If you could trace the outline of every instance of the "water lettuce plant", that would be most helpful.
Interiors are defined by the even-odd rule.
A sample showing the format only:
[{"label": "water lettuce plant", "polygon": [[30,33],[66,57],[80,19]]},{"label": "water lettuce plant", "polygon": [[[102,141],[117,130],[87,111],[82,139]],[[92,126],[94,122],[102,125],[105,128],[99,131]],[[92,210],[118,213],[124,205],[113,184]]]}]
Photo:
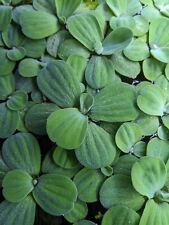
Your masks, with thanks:
[{"label": "water lettuce plant", "polygon": [[0,224],[5,225],[69,224],[76,225],[169,225],[169,65],[169,39],[168,35],[169,21],[169,0],[163,0],[0,0],[0,191]]}]

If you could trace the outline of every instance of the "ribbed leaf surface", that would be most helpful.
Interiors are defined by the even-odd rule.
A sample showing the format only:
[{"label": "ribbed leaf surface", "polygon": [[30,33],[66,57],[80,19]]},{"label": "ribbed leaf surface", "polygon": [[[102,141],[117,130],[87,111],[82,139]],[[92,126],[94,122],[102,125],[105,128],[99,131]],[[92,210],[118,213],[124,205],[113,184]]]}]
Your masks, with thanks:
[{"label": "ribbed leaf surface", "polygon": [[18,133],[8,138],[4,143],[2,148],[2,152],[3,158],[6,163],[10,169],[22,169],[28,172],[29,174],[34,175],[38,175],[40,170],[40,160],[41,162],[40,155],[40,150],[39,145],[37,141],[34,136],[28,133]]},{"label": "ribbed leaf surface", "polygon": [[71,16],[76,9],[77,9],[80,4],[81,4],[82,0],[55,0],[55,3],[58,17],[64,21],[67,17]]},{"label": "ribbed leaf surface", "polygon": [[169,223],[169,217],[168,210],[169,212],[169,207],[168,203],[162,202],[164,203],[158,203],[156,202],[152,199],[147,202],[141,218],[139,225],[168,225]]},{"label": "ribbed leaf surface", "polygon": [[0,77],[0,100],[4,100],[13,92],[15,88],[14,79],[12,75],[10,74],[11,75],[1,76]]},{"label": "ribbed leaf surface", "polygon": [[137,162],[133,165],[131,173],[132,181],[134,188],[141,194],[148,197],[149,198],[153,198],[155,193],[161,189],[162,188],[163,188],[167,178],[167,173],[165,165],[163,161],[154,157],[148,156],[144,157],[143,157]]},{"label": "ribbed leaf surface", "polygon": [[134,87],[128,84],[122,83],[115,83],[107,86],[98,93],[95,97],[94,105],[93,106],[91,110],[91,114],[90,115],[92,119],[110,122],[123,122],[132,120],[136,118],[138,114],[135,104],[136,104],[136,99]]},{"label": "ribbed leaf surface", "polygon": [[38,84],[39,87],[42,92],[46,96],[52,101],[61,107],[70,107],[74,106],[77,101],[79,96],[80,96],[81,91],[80,87],[80,83],[77,78],[76,75],[70,65],[69,65],[63,61],[55,61],[57,62],[52,62],[48,64],[46,68],[42,69],[38,76],[37,80]]},{"label": "ribbed leaf surface", "polygon": [[59,30],[59,26],[58,22],[57,17],[53,15],[46,12],[31,10],[33,11],[28,11],[21,14],[20,19],[20,24],[22,28],[23,33],[28,37],[32,39],[41,39],[49,36],[53,34]]},{"label": "ribbed leaf surface", "polygon": [[83,201],[86,202],[93,203],[91,202],[96,202],[98,199],[99,190],[104,180],[104,175],[98,170],[96,170],[84,168],[81,170],[75,175],[74,180],[75,183],[78,191],[78,198]]},{"label": "ribbed leaf surface", "polygon": [[84,14],[80,15],[75,15],[69,18],[67,22],[67,25],[69,30],[72,35],[86,47],[90,50],[94,50],[96,46],[96,44],[98,44],[102,41],[103,37],[103,31],[99,23],[99,22],[95,16],[91,14]]},{"label": "ribbed leaf surface", "polygon": [[0,205],[0,224],[7,225],[33,225],[34,223],[35,215],[36,205],[33,199],[29,196],[27,198],[22,201],[18,203],[10,203],[7,201],[3,201]]},{"label": "ribbed leaf surface", "polygon": [[25,124],[29,131],[30,131],[34,133],[39,135],[43,135],[46,134],[46,127],[47,119],[51,113],[57,110],[59,110],[58,109],[57,105],[50,103],[45,103],[41,104],[36,104],[31,107],[27,112],[25,116]]},{"label": "ribbed leaf surface", "polygon": [[100,127],[96,125],[93,123],[89,123],[85,140],[84,141],[80,147],[75,151],[77,157],[81,164],[85,166],[86,167],[95,169],[104,167],[110,165],[113,161],[115,157],[116,153],[116,148],[113,142],[113,138],[104,130]]},{"label": "ribbed leaf surface", "polygon": [[0,106],[0,138],[6,138],[14,133],[17,127],[18,122],[19,120],[19,116],[18,112],[10,110],[11,109],[8,109],[5,103],[1,103]]},{"label": "ribbed leaf surface", "polygon": [[122,205],[120,206],[114,206],[106,212],[104,216],[103,215],[102,225],[110,225],[114,224],[123,225],[138,225],[139,220],[140,218],[139,214],[138,214],[133,210],[126,207]]},{"label": "ribbed leaf surface", "polygon": [[109,208],[113,206],[118,204],[122,204],[126,206],[135,210],[137,210],[141,208],[144,203],[144,199],[139,193],[135,191],[132,185],[130,177],[123,175],[114,175],[107,179],[103,184],[100,190],[100,201],[102,205],[106,208]]},{"label": "ribbed leaf surface", "polygon": [[31,176],[26,172],[22,170],[13,170],[9,172],[5,175],[5,176],[2,183],[3,191],[3,195],[7,201],[8,200],[10,202],[19,202],[23,200],[33,189],[34,188],[33,184],[33,180]]},{"label": "ribbed leaf surface", "polygon": [[12,17],[12,7],[10,6],[0,5],[0,31],[4,31],[9,25],[11,21]]},{"label": "ribbed leaf surface", "polygon": [[57,111],[52,113],[49,117],[47,121],[47,132],[49,137],[52,141],[57,143],[60,147],[67,149],[73,149],[79,147],[83,141],[86,135],[87,126],[88,122],[88,117],[79,112],[79,110],[75,108],[70,108],[66,109],[61,109]]},{"label": "ribbed leaf surface", "polygon": [[43,175],[38,179],[38,183],[33,191],[33,195],[36,201],[41,208],[48,213],[55,216],[62,215],[66,213],[72,209],[77,198],[77,190],[74,183],[68,178],[60,175],[53,174],[49,174],[47,175]]}]

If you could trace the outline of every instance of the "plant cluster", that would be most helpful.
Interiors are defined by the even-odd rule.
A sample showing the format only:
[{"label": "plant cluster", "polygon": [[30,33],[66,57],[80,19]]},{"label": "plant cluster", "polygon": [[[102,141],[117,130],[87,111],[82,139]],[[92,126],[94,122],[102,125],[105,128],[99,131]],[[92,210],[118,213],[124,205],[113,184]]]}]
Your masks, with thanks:
[{"label": "plant cluster", "polygon": [[[1,142],[0,159],[0,184],[3,198],[0,204],[0,225],[34,225],[37,206],[41,207],[44,211],[53,216],[62,216],[69,224],[80,225],[94,225],[95,223],[103,225],[169,225],[169,219],[169,45],[169,0],[0,0],[0,138]],[[93,220],[87,216],[91,203],[97,203],[100,210],[94,212]],[[43,145],[42,139],[49,143],[42,152]]]}]

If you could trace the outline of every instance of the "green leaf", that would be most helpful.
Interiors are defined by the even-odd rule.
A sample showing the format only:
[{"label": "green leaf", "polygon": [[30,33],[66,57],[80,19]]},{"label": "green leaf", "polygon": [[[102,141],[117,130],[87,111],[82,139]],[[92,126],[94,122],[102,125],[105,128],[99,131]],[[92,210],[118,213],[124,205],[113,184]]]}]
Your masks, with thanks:
[{"label": "green leaf", "polygon": [[113,31],[106,37],[102,43],[102,49],[99,53],[99,49],[98,51],[95,51],[99,54],[106,55],[111,55],[119,52],[123,50],[129,45],[132,40],[133,35],[131,30],[127,28],[121,27],[122,28],[118,28]]},{"label": "green leaf", "polygon": [[132,29],[134,36],[136,36],[140,37],[146,34],[149,30],[149,22],[147,18],[142,15],[137,15],[133,17],[135,22],[135,25],[133,29]]},{"label": "green leaf", "polygon": [[74,205],[74,207],[70,212],[66,213],[66,215],[64,217],[68,222],[73,223],[85,218],[87,216],[88,210],[87,205],[86,203],[79,200],[77,200]]},{"label": "green leaf", "polygon": [[10,110],[11,109],[8,109],[5,103],[0,103],[0,138],[6,138],[13,134],[15,131],[17,127],[19,120],[19,116],[18,112]]},{"label": "green leaf", "polygon": [[11,203],[7,201],[5,201],[1,202],[0,207],[0,224],[7,225],[32,225],[34,224],[35,216],[36,205],[32,197],[28,196],[27,198],[22,201],[18,203]]},{"label": "green leaf", "polygon": [[147,43],[146,44],[146,40],[142,40],[142,38],[136,38],[138,39],[133,39],[131,43],[124,49],[124,55],[129,59],[133,61],[141,61],[149,57],[150,55],[149,51],[149,47]]},{"label": "green leaf", "polygon": [[129,29],[133,30],[133,27],[135,27],[135,21],[133,17],[128,15],[121,15],[117,17],[116,16],[112,16],[110,20],[110,26],[113,30],[118,28],[121,27],[129,28]]},{"label": "green leaf", "polygon": [[32,39],[41,39],[49,36],[53,34],[59,30],[59,25],[56,16],[50,14],[46,12],[31,10],[33,11],[28,11],[21,14],[20,19],[19,21],[22,28],[22,32],[28,37]]},{"label": "green leaf", "polygon": [[2,183],[3,191],[3,195],[7,201],[12,202],[19,202],[25,199],[26,197],[33,189],[34,188],[33,181],[32,177],[26,172],[22,170],[13,170],[9,172],[5,175],[5,176]]},{"label": "green leaf", "polygon": [[91,95],[87,93],[82,93],[80,97],[80,110],[83,114],[87,114],[89,112],[93,105],[94,101],[94,97]]},{"label": "green leaf", "polygon": [[116,83],[108,85],[103,89],[96,95],[94,100],[94,104],[91,110],[90,117],[95,120],[98,120],[110,122],[123,122],[133,120],[136,118],[138,113],[135,105],[136,99],[134,87],[130,85],[125,83],[119,82],[120,83]]},{"label": "green leaf", "polygon": [[25,120],[25,124],[29,131],[30,131],[36,134],[40,135],[44,135],[47,133],[46,130],[47,119],[51,113],[59,109],[57,105],[50,103],[43,103],[41,104],[36,104],[29,108],[27,112],[26,111]]},{"label": "green leaf", "polygon": [[145,87],[144,86],[141,90],[139,95],[138,96],[137,101],[138,107],[145,113],[154,116],[163,116],[163,115],[165,111],[165,106],[166,100],[165,96],[163,92],[158,86],[152,84]]},{"label": "green leaf", "polygon": [[71,178],[75,176],[75,175],[80,170],[81,166],[80,164],[78,167],[71,169],[66,169],[59,166],[54,162],[53,157],[53,151],[49,151],[46,155],[42,163],[42,168],[41,170],[43,174],[47,174],[52,173],[61,175]]},{"label": "green leaf", "polygon": [[69,30],[70,33],[80,42],[87,48],[92,51],[94,51],[96,46],[99,44],[101,44],[101,42],[103,39],[103,34],[104,32],[100,24],[98,19],[93,15],[88,13],[84,14],[81,14],[75,15],[71,17],[67,20],[67,26]]},{"label": "green leaf", "polygon": [[[86,67],[87,63],[87,59],[85,57],[78,55],[70,55],[67,60],[67,63],[73,68],[77,75],[76,75],[78,78],[80,82],[82,82],[84,78],[84,74]],[[76,54],[78,54],[77,52]],[[78,50],[79,52],[79,49]]]},{"label": "green leaf", "polygon": [[20,5],[14,8],[12,12],[12,19],[18,24],[19,24],[21,15],[23,14],[21,13],[25,13],[29,11],[32,12],[32,10],[34,10],[33,6],[32,6],[29,4],[23,4],[25,5]]},{"label": "green leaf", "polygon": [[5,49],[0,47],[0,62],[4,62],[0,64],[0,76],[2,76],[10,74],[13,70],[15,66],[15,62],[10,61],[7,56],[7,54],[8,50]]},{"label": "green leaf", "polygon": [[70,38],[70,36],[68,32],[69,31],[64,30],[60,30],[62,31],[59,31],[53,35],[48,38],[47,41],[47,52],[52,56],[56,58],[56,55],[57,57],[59,47],[64,40],[68,38]]},{"label": "green leaf", "polygon": [[39,145],[37,141],[34,136],[28,133],[18,133],[16,134],[11,136],[3,143],[2,150],[2,155],[5,162],[11,170],[12,169],[20,169],[24,170],[30,174],[33,175],[38,175],[40,171],[40,160],[41,162],[40,155],[40,150]]},{"label": "green leaf", "polygon": [[9,169],[5,163],[2,157],[1,151],[0,153],[0,188],[2,184],[2,181],[5,175],[9,170]]},{"label": "green leaf", "polygon": [[90,203],[95,202],[98,200],[98,195],[100,187],[104,180],[104,176],[103,175],[99,170],[95,170],[84,168],[81,170],[75,175],[74,180],[73,180],[76,185],[78,192],[78,198],[82,201]]},{"label": "green leaf", "polygon": [[142,157],[139,161],[134,164],[131,172],[132,182],[134,187],[137,191],[138,192],[144,196],[146,196],[149,198],[153,198],[155,193],[164,187],[166,180],[167,173],[165,165],[163,161],[154,157],[148,156],[144,157]]},{"label": "green leaf", "polygon": [[40,11],[44,11],[52,14],[55,14],[55,1],[53,0],[47,0],[49,1],[43,0],[33,0],[33,6],[36,10]]},{"label": "green leaf", "polygon": [[7,104],[8,108],[12,110],[17,111],[21,110],[25,108],[28,101],[28,96],[25,92],[21,91],[17,91],[15,92],[10,96],[8,98]]},{"label": "green leaf", "polygon": [[117,53],[111,56],[113,57],[111,58],[114,66],[115,71],[117,71],[120,75],[134,79],[135,79],[140,72],[141,68],[139,62],[135,62],[130,60],[127,58],[121,53]]},{"label": "green leaf", "polygon": [[111,208],[104,214],[103,219],[101,224],[104,225],[110,225],[114,224],[123,225],[138,225],[139,220],[140,218],[139,214],[138,214],[133,210],[126,207],[122,205],[120,206],[114,206]]},{"label": "green leaf", "polygon": [[166,203],[165,202],[161,203],[156,202],[152,199],[147,202],[142,215],[139,225],[167,225],[169,222],[168,209],[169,211],[169,205]]},{"label": "green leaf", "polygon": [[[90,53],[87,48],[86,48],[78,41],[74,39],[70,38],[69,39],[65,39],[60,45],[58,51],[58,56],[65,61],[67,61],[70,56],[75,55],[81,56],[85,58],[85,59],[89,58],[90,54]],[[77,50],[78,48],[78,52]]]},{"label": "green leaf", "polygon": [[[51,101],[55,103],[59,106],[65,108],[74,106],[77,102],[77,101],[81,94],[80,83],[73,70],[68,64],[63,61],[59,61],[52,62],[47,65],[47,67],[43,68],[38,75],[37,81],[40,89],[44,95],[48,97]],[[52,80],[53,82],[50,81]]]},{"label": "green leaf", "polygon": [[62,215],[66,213],[72,209],[77,198],[77,190],[74,183],[68,178],[60,175],[52,174],[46,174],[48,175],[43,175],[39,177],[38,182],[33,191],[33,194],[34,198],[39,206],[46,212],[52,215],[57,216]]},{"label": "green leaf", "polygon": [[55,0],[56,9],[57,11],[57,15],[61,21],[65,22],[66,19],[74,13],[74,12],[79,6],[82,2],[82,0]]},{"label": "green leaf", "polygon": [[129,154],[124,154],[126,155],[122,155],[115,164],[114,167],[114,174],[120,174],[125,175],[130,177],[131,175],[131,170],[134,163],[139,160],[138,158],[133,155]]},{"label": "green leaf", "polygon": [[133,148],[136,143],[141,140],[142,136],[142,131],[140,127],[135,123],[131,122],[129,123],[123,123],[118,130],[115,137],[116,144],[120,150],[121,150],[126,153],[131,153],[133,152]]},{"label": "green leaf", "polygon": [[79,166],[79,162],[77,160],[73,151],[68,151],[59,147],[56,147],[54,150],[53,155],[53,159],[56,164],[61,167],[66,169],[70,169],[77,168]]},{"label": "green leaf", "polygon": [[123,205],[135,210],[137,210],[141,208],[144,203],[144,199],[140,194],[135,191],[131,183],[131,181],[130,177],[123,175],[114,175],[107,179],[106,180],[103,184],[100,190],[100,201],[104,208],[110,208],[115,205],[119,204],[123,204]]},{"label": "green leaf", "polygon": [[92,56],[87,65],[85,73],[85,78],[89,86],[93,88],[94,89],[100,89],[104,87],[111,82],[114,81],[115,77],[114,66],[112,61],[105,57],[99,56]]},{"label": "green leaf", "polygon": [[143,62],[143,71],[145,78],[151,81],[155,81],[156,79],[157,78],[163,73],[164,65],[165,64],[153,58],[147,58],[149,59],[145,59]]},{"label": "green leaf", "polygon": [[9,95],[15,90],[15,85],[14,78],[12,74],[8,74],[10,75],[0,76],[0,100],[6,100]]},{"label": "green leaf", "polygon": [[7,51],[7,57],[12,61],[18,61],[24,58],[26,54],[26,50],[22,47],[17,47],[19,48],[13,47],[12,49]]},{"label": "green leaf", "polygon": [[146,114],[142,113],[137,117],[136,121],[135,119],[135,123],[137,123],[140,127],[142,130],[142,135],[145,136],[150,136],[154,134],[157,130],[159,126],[159,118],[155,116],[150,116]]},{"label": "green leaf", "polygon": [[165,140],[161,140],[158,138],[153,138],[148,142],[147,149],[147,156],[152,156],[157,158],[160,159],[166,163],[169,158],[169,142]]},{"label": "green leaf", "polygon": [[106,2],[116,16],[120,16],[121,14],[128,15],[134,15],[140,12],[142,8],[141,3],[137,0],[106,0]]},{"label": "green leaf", "polygon": [[26,51],[26,55],[27,57],[38,58],[42,56],[44,54],[46,46],[46,40],[44,39],[37,40],[25,39],[23,43],[22,42],[22,47],[24,47]]},{"label": "green leaf", "polygon": [[89,123],[88,126],[86,137],[83,142],[79,148],[75,150],[76,156],[80,163],[86,167],[95,169],[104,167],[110,165],[113,161],[115,157],[116,153],[116,148],[112,137],[104,130],[100,127],[93,123]]},{"label": "green leaf", "polygon": [[169,131],[166,127],[162,125],[163,126],[159,126],[157,133],[159,138],[162,140],[169,140]]},{"label": "green leaf", "polygon": [[61,109],[57,111],[52,113],[49,117],[47,121],[47,132],[49,137],[52,141],[57,143],[60,147],[67,149],[73,149],[79,147],[82,143],[86,135],[87,126],[88,122],[88,117],[82,114],[75,108],[69,108],[67,109]]},{"label": "green leaf", "polygon": [[7,29],[10,24],[12,17],[12,8],[11,6],[1,5],[0,6],[0,30],[1,32]]},{"label": "green leaf", "polygon": [[40,62],[37,60],[30,58],[25,58],[27,59],[22,59],[24,60],[20,61],[18,69],[19,70],[19,74],[24,77],[33,77],[38,75],[38,71],[39,72],[41,67],[40,66]]},{"label": "green leaf", "polygon": [[168,63],[169,61],[168,52],[169,54],[169,43],[168,36],[167,32],[163,32],[166,31],[169,29],[169,20],[166,18],[161,18],[156,20],[155,20],[150,24],[149,35],[149,41],[151,49],[151,53],[153,56],[154,57],[160,61],[165,62],[163,63]]}]

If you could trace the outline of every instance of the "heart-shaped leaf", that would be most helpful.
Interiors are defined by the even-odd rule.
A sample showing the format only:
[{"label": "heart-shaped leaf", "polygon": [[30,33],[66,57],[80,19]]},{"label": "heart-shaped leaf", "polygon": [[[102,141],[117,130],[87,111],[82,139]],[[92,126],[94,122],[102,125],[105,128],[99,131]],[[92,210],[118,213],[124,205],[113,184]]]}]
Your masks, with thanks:
[{"label": "heart-shaped leaf", "polygon": [[144,203],[144,198],[134,190],[133,186],[132,186],[130,177],[123,175],[114,175],[107,179],[106,180],[103,184],[100,190],[100,201],[104,208],[110,208],[115,205],[119,204],[123,204],[123,205],[133,209],[136,210],[140,209]]},{"label": "heart-shaped leaf", "polygon": [[26,172],[22,170],[13,170],[9,172],[5,175],[5,176],[2,183],[3,191],[3,195],[7,201],[12,202],[19,202],[26,198],[26,197],[33,189],[34,188],[33,181],[32,177]]},{"label": "heart-shaped leaf", "polygon": [[116,83],[109,85],[108,85],[103,89],[96,95],[94,100],[94,104],[91,110],[90,117],[95,120],[98,120],[110,122],[123,122],[132,120],[136,118],[138,114],[135,104],[136,104],[136,99],[134,87],[130,85],[125,83],[119,82],[120,83]]},{"label": "heart-shaped leaf", "polygon": [[28,196],[27,198],[22,201],[18,203],[11,203],[7,201],[5,201],[1,202],[0,207],[0,224],[7,225],[32,225],[34,224],[35,216],[36,205],[32,197]]},{"label": "heart-shaped leaf", "polygon": [[9,137],[3,144],[2,151],[3,159],[10,169],[22,169],[32,175],[38,175],[40,170],[40,150],[39,145],[35,137],[32,135],[28,133],[18,133],[14,135]]},{"label": "heart-shaped leaf", "polygon": [[[80,83],[73,70],[73,68],[63,61],[59,61],[52,62],[48,64],[46,68],[43,68],[39,74],[37,79],[38,85],[43,94],[48,97],[48,98],[59,106],[62,107],[70,107],[74,106],[77,102],[77,101],[80,96],[81,91],[80,87]],[[52,80],[53,82],[50,81]]]},{"label": "heart-shaped leaf", "polygon": [[136,190],[141,194],[148,197],[149,198],[153,198],[155,193],[161,189],[165,185],[167,173],[165,165],[163,161],[154,157],[146,156],[147,157],[142,157],[139,161],[134,164],[132,170],[131,174],[132,180],[133,185]]},{"label": "heart-shaped leaf", "polygon": [[55,216],[63,215],[72,209],[77,198],[77,190],[75,184],[68,178],[60,175],[52,174],[46,174],[48,175],[43,175],[39,177],[38,182],[33,191],[33,195],[36,201],[41,208],[48,213]]},{"label": "heart-shaped leaf", "polygon": [[104,175],[98,170],[96,170],[84,168],[81,170],[75,175],[74,180],[75,183],[78,191],[78,198],[82,201],[90,203],[95,202],[98,200],[98,196],[100,187],[104,180]]},{"label": "heart-shaped leaf", "polygon": [[133,150],[134,145],[139,141],[141,140],[142,136],[142,131],[140,127],[136,123],[130,122],[132,123],[123,123],[118,130],[115,137],[116,143],[119,149],[126,153],[132,152]]},{"label": "heart-shaped leaf", "polygon": [[110,165],[113,161],[115,157],[116,153],[116,148],[112,138],[107,132],[100,127],[93,123],[89,123],[88,126],[86,137],[83,142],[79,148],[75,150],[76,156],[82,165],[83,165],[88,168],[92,168],[95,169],[104,167]]},{"label": "heart-shaped leaf", "polygon": [[21,13],[20,19],[19,21],[22,28],[23,33],[28,37],[32,39],[41,39],[49,36],[53,34],[59,30],[59,25],[56,16],[50,14],[46,12],[31,10],[33,11],[29,11]]},{"label": "heart-shaped leaf", "polygon": [[17,127],[19,120],[19,116],[18,112],[10,110],[11,109],[8,109],[5,103],[1,103],[0,106],[0,138],[6,138],[13,134],[15,131]]},{"label": "heart-shaped leaf", "polygon": [[104,225],[110,225],[114,224],[123,225],[138,225],[139,220],[140,218],[139,214],[138,214],[133,210],[126,207],[122,205],[123,206],[114,206],[111,208],[104,214],[103,219],[101,224]]},{"label": "heart-shaped leaf", "polygon": [[43,135],[46,134],[46,127],[47,119],[51,113],[59,109],[57,105],[50,103],[44,103],[42,104],[36,104],[29,108],[30,109],[26,112],[25,119],[25,124],[29,131],[33,132],[34,133],[39,135]]},{"label": "heart-shaped leaf", "polygon": [[79,147],[82,143],[86,135],[87,126],[88,122],[88,117],[79,112],[78,109],[74,108],[69,108],[67,109],[61,109],[57,111],[52,113],[49,117],[47,121],[47,132],[49,136],[49,137],[52,141],[57,143],[60,147],[67,149],[73,149]]}]

